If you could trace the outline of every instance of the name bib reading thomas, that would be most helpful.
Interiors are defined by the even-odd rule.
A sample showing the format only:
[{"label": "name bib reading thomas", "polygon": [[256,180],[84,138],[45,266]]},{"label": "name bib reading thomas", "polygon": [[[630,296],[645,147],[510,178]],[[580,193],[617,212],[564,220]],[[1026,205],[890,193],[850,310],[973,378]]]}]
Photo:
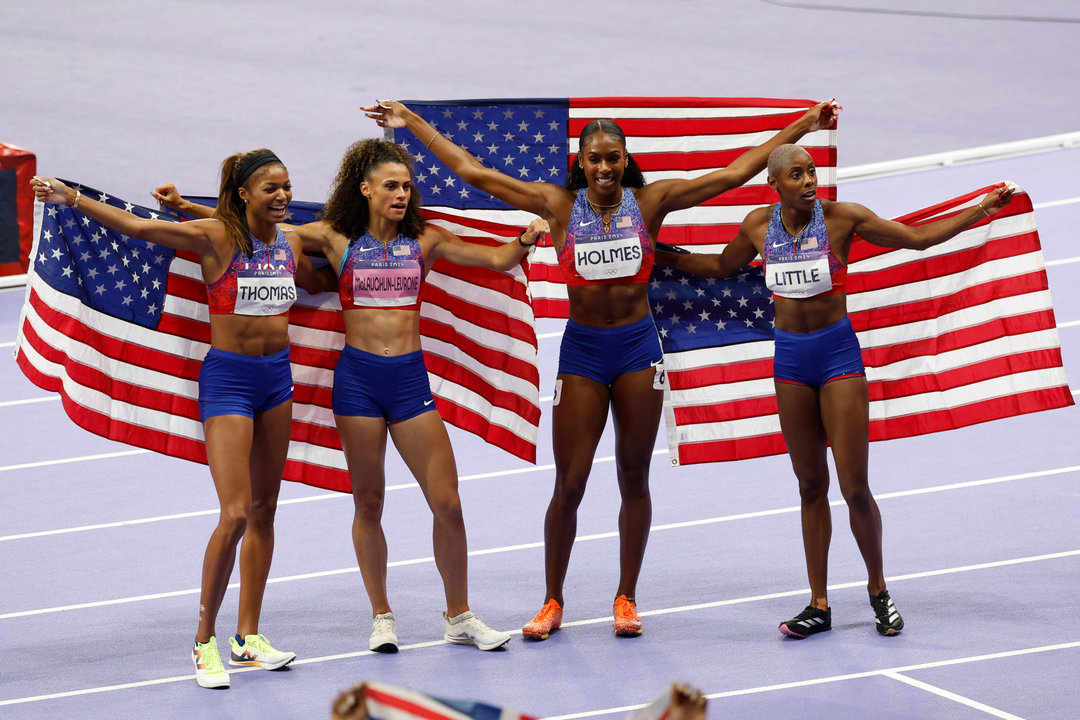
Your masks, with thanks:
[{"label": "name bib reading thomas", "polygon": [[263,316],[279,315],[287,312],[297,297],[293,276],[276,276],[255,277],[242,275],[237,277],[237,292],[234,313],[242,315]]}]

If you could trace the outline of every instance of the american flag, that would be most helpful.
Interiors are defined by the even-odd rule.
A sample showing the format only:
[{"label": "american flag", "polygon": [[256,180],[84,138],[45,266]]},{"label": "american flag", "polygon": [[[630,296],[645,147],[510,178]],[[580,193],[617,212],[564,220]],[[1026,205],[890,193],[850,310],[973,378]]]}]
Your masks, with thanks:
[{"label": "american flag", "polygon": [[365,682],[350,691],[356,698],[364,703],[365,715],[373,720],[535,720],[532,716],[480,702],[442,699],[407,688],[378,682]]},{"label": "american flag", "polygon": [[[352,688],[341,696],[335,704],[335,717],[363,716],[375,720],[534,720],[533,716],[525,715],[515,711],[475,701],[449,700],[428,695],[412,689],[379,682],[368,681]],[[648,704],[626,715],[623,720],[665,720],[669,714],[672,692],[670,688],[666,688]],[[356,710],[362,702],[365,713],[360,713]]]},{"label": "american flag", "polygon": [[[61,393],[66,413],[80,426],[111,439],[198,462],[206,462],[198,405],[198,369],[209,347],[209,315],[198,257],[119,235],[66,206],[47,205],[34,253],[16,351],[17,362],[27,377],[41,388]],[[539,395],[535,337],[523,268],[509,273],[485,272],[482,287],[473,287],[453,265],[429,275],[421,313],[422,341],[437,406],[444,418],[529,461],[535,461]],[[348,492],[350,486],[331,410],[332,371],[345,338],[339,302],[334,292],[311,297],[301,290],[290,314],[291,357],[294,381],[294,420],[285,478],[325,488]],[[176,220],[81,185],[82,193],[144,217]],[[318,205],[293,203],[293,222],[313,219]]]},{"label": "american flag", "polygon": [[[857,238],[850,252],[847,283],[849,315],[860,340],[870,388],[870,440],[883,440],[952,429],[990,420],[1074,404],[1062,366],[1060,347],[1031,199],[1018,188],[1009,207],[944,243],[924,252],[879,248]],[[756,457],[787,452],[780,431],[772,378],[771,303],[761,293],[760,269],[751,269],[728,282],[692,278],[659,266],[649,296],[664,347],[669,386],[665,401],[669,453],[673,465]],[[942,219],[972,206],[991,188],[985,188],[896,219],[911,226]]]},{"label": "american flag", "polygon": [[[744,151],[762,144],[799,117],[816,102],[796,99],[657,97],[407,101],[403,102],[483,163],[515,178],[564,185],[569,163],[577,152],[577,139],[585,124],[596,118],[612,118],[624,129],[629,152],[636,158],[648,181],[670,178],[692,178],[726,166]],[[415,138],[410,132],[387,130],[387,137],[403,144],[416,156],[416,179],[429,218],[470,239],[514,238],[534,217],[461,182],[425,146],[429,138]],[[704,251],[715,251],[730,239],[749,210],[774,198],[763,172],[744,185],[696,207],[669,214],[659,239],[675,245],[688,245]],[[568,317],[567,292],[553,246],[543,244],[532,253],[528,277],[536,317]],[[835,200],[836,129],[813,132],[800,141],[816,161],[821,196]]]}]

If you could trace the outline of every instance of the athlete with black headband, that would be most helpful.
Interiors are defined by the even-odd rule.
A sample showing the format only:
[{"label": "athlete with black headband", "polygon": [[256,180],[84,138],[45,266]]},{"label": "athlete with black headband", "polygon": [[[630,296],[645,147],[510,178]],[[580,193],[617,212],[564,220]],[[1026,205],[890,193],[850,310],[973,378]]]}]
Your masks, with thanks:
[{"label": "athlete with black headband", "polygon": [[274,546],[274,515],[289,443],[292,409],[292,382],[289,358],[288,311],[296,297],[296,284],[313,293],[331,290],[336,286],[331,275],[314,271],[302,253],[299,235],[281,229],[292,194],[288,173],[280,159],[267,149],[230,155],[222,165],[220,192],[214,218],[182,223],[144,219],[88,197],[52,178],[32,180],[38,201],[67,204],[104,225],[128,236],[198,255],[209,300],[211,344],[199,372],[199,408],[204,430],[207,459],[220,503],[220,515],[205,552],[202,574],[199,621],[192,653],[198,685],[209,688],[229,687],[230,677],[223,666],[216,639],[215,621],[234,565],[237,545],[241,539],[239,612],[235,637],[230,638],[230,664],[275,670],[295,660],[295,653],[276,650],[259,631],[260,613]]}]

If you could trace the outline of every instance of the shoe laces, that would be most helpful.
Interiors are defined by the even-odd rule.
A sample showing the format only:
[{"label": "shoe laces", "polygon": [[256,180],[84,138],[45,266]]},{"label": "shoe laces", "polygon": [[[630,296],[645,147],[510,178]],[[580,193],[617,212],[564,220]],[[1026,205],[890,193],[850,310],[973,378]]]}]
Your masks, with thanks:
[{"label": "shoe laces", "polygon": [[549,600],[533,620],[533,622],[546,622],[554,619],[554,618],[561,610],[559,603],[553,599],[549,599]]},{"label": "shoe laces", "polygon": [[384,634],[393,632],[395,628],[394,617],[389,613],[376,615],[373,621],[373,634]]},{"label": "shoe laces", "polygon": [[212,637],[208,642],[202,643],[198,649],[201,662],[202,662],[204,671],[208,673],[217,673],[224,672],[224,668],[216,642],[216,638]]},{"label": "shoe laces", "polygon": [[258,652],[267,653],[271,653],[276,652],[264,635],[259,634],[257,635],[250,635],[245,637],[245,644],[241,647],[250,647]]},{"label": "shoe laces", "polygon": [[636,603],[629,600],[625,595],[621,595],[616,598],[614,605],[616,614],[620,618],[630,619],[636,621],[639,619],[636,609]]},{"label": "shoe laces", "polygon": [[802,621],[825,615],[826,611],[815,607],[809,604],[803,611],[793,618],[794,621]]}]

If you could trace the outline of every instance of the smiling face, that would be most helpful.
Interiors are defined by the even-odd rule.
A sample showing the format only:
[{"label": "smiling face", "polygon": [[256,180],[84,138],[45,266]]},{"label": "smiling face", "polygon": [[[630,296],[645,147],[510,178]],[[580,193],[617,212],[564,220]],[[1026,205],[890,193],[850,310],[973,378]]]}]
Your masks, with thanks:
[{"label": "smiling face", "polygon": [[288,206],[292,198],[292,188],[286,168],[282,164],[274,163],[258,169],[237,192],[245,202],[250,216],[272,223],[283,222],[286,217]]},{"label": "smiling face", "polygon": [[771,160],[768,183],[779,194],[782,205],[800,210],[812,210],[816,197],[817,184],[816,167],[810,155],[802,148],[795,147],[775,164]]},{"label": "smiling face", "polygon": [[627,155],[625,146],[620,138],[610,134],[599,132],[589,137],[582,147],[579,160],[589,188],[594,199],[617,197],[622,178],[626,168]]},{"label": "smiling face", "polygon": [[385,162],[373,167],[361,184],[361,191],[368,200],[369,213],[373,217],[381,217],[394,222],[400,222],[404,219],[412,193],[413,185],[408,166],[395,162]]}]

